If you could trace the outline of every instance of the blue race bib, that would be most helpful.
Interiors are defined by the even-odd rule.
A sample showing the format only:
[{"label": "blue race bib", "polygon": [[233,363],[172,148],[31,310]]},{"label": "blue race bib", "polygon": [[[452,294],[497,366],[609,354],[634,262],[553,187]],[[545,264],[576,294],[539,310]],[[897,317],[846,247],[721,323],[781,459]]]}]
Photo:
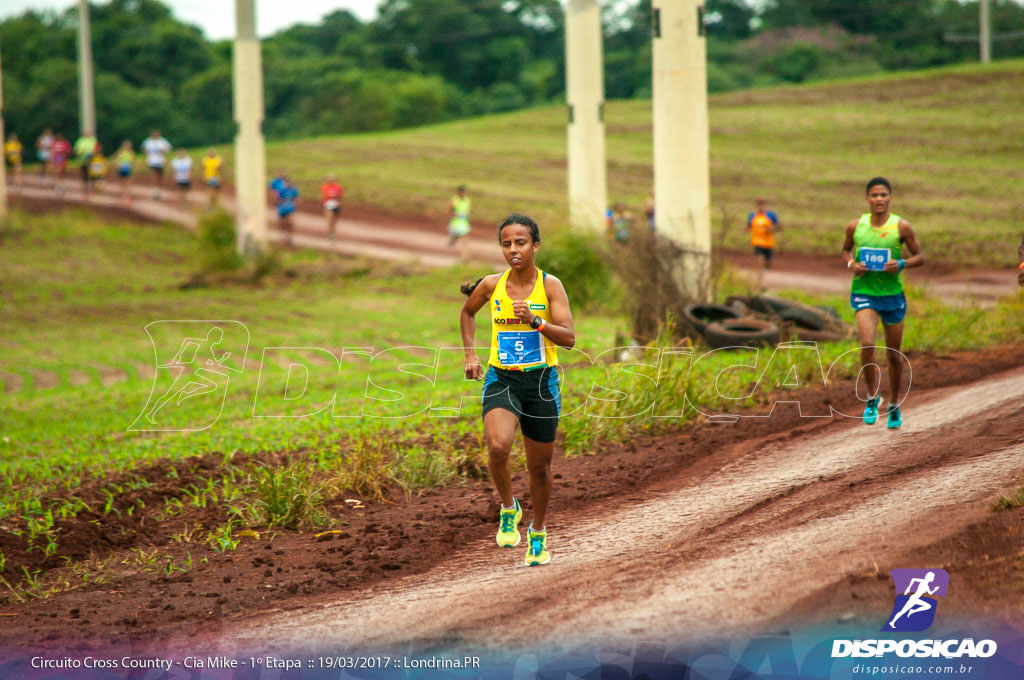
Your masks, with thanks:
[{"label": "blue race bib", "polygon": [[875,271],[884,271],[885,265],[890,259],[890,250],[887,248],[871,248],[863,247],[859,249],[858,258],[865,266],[868,270]]},{"label": "blue race bib", "polygon": [[545,359],[545,348],[541,340],[540,331],[499,331],[497,335],[498,343],[498,357],[502,366],[516,366],[543,363]]}]

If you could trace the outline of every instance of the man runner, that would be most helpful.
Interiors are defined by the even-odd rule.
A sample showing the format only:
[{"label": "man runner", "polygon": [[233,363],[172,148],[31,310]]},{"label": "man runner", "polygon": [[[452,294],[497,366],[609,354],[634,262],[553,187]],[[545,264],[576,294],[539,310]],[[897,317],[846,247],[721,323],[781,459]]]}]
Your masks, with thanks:
[{"label": "man runner", "polygon": [[159,130],[153,130],[148,138],[141,143],[141,150],[146,156],[146,162],[152,173],[155,185],[153,200],[160,200],[163,181],[163,174],[166,163],[166,155],[172,151],[171,145],[161,134]]},{"label": "man runner", "polygon": [[572,348],[575,343],[574,325],[565,289],[558,279],[536,268],[533,258],[541,243],[538,225],[527,216],[514,214],[505,219],[497,232],[508,270],[462,285],[462,292],[468,296],[459,316],[465,359],[465,378],[478,380],[485,377],[474,348],[475,314],[486,304],[491,312],[491,346],[483,392],[483,421],[489,456],[489,470],[501,500],[497,545],[512,548],[521,542],[518,526],[524,512],[513,495],[509,459],[517,426],[522,430],[534,518],[528,530],[527,566],[547,564],[551,559],[546,547],[546,517],[552,484],[550,468],[560,409],[557,347]]},{"label": "man runner", "polygon": [[1018,248],[1018,255],[1019,259],[1017,280],[1020,286],[1024,286],[1024,237],[1022,237],[1022,241]]},{"label": "man runner", "polygon": [[55,138],[50,128],[45,128],[36,141],[37,158],[40,162],[40,178],[45,178],[47,174],[51,158],[53,145]]},{"label": "man runner", "polygon": [[449,215],[450,219],[448,227],[449,235],[449,247],[455,247],[458,243],[460,256],[463,261],[468,260],[469,250],[469,242],[468,238],[471,228],[469,221],[469,216],[472,200],[468,197],[466,185],[459,185],[457,189],[457,194],[452,197],[449,206]]},{"label": "man runner", "polygon": [[93,176],[91,167],[93,156],[97,153],[98,141],[92,130],[84,130],[82,134],[75,143],[74,148],[75,155],[80,158],[81,166],[81,174],[83,182],[83,189],[87,199],[91,198]]},{"label": "man runner", "polygon": [[[299,196],[298,188],[290,178],[284,176],[279,178],[280,182],[276,191],[277,199],[277,211],[281,230],[285,235],[285,245],[292,246],[294,227],[292,220],[292,216],[296,208],[296,201]],[[276,185],[272,183],[272,188]]]},{"label": "man runner", "polygon": [[210,201],[211,205],[215,204],[222,184],[221,174],[221,170],[223,162],[216,150],[211,148],[202,160],[203,168],[204,183],[208,186],[210,193]]},{"label": "man runner", "polygon": [[122,201],[127,204],[131,202],[131,182],[133,169],[135,158],[135,153],[129,140],[124,140],[120,148],[115,155],[114,160],[117,167],[117,171],[121,186],[122,194]]},{"label": "man runner", "polygon": [[766,210],[766,201],[762,198],[758,198],[755,203],[755,212],[748,214],[747,228],[751,236],[751,243],[754,253],[760,260],[757,285],[759,290],[764,290],[764,272],[771,267],[771,261],[775,244],[774,234],[782,229],[778,219],[774,212]]},{"label": "man runner", "polygon": [[[890,181],[877,176],[867,183],[866,196],[870,211],[847,225],[842,252],[846,265],[853,273],[850,301],[855,313],[861,344],[861,363],[867,378],[869,398],[864,411],[864,422],[870,425],[876,422],[882,398],[879,394],[879,368],[874,362],[875,335],[878,323],[882,322],[886,341],[890,392],[890,403],[887,410],[889,429],[898,429],[902,424],[899,400],[903,368],[901,350],[906,304],[900,272],[906,268],[918,267],[924,264],[924,258],[914,232],[907,221],[889,211],[892,198]],[[902,249],[905,245],[912,257],[902,259]]]},{"label": "man runner", "polygon": [[193,165],[193,161],[187,154],[186,149],[179,149],[171,164],[175,180],[180,194],[182,208],[187,207],[187,194],[191,187],[191,178]]},{"label": "man runner", "polygon": [[53,185],[59,194],[63,194],[65,190],[62,184],[66,173],[67,162],[72,150],[71,144],[63,135],[58,133],[55,138],[51,151],[51,163],[55,172],[56,180]]},{"label": "man runner", "polygon": [[20,182],[22,169],[23,153],[23,147],[17,135],[12,133],[9,137],[4,146],[5,160],[7,164],[12,170],[12,183],[16,184]]},{"label": "man runner", "polygon": [[336,238],[335,234],[336,224],[341,208],[341,203],[344,193],[344,189],[338,182],[336,177],[333,173],[327,175],[324,182],[321,187],[322,206],[327,219],[327,223],[328,239],[332,241]]}]

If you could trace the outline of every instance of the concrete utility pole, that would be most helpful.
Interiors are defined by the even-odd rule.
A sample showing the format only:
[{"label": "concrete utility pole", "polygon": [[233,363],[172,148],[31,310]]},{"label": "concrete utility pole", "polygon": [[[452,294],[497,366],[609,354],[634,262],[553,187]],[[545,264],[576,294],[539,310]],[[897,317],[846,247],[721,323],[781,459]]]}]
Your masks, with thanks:
[{"label": "concrete utility pole", "polygon": [[255,0],[235,0],[236,16],[236,37],[233,56],[234,114],[238,128],[235,144],[235,174],[237,202],[237,229],[239,254],[248,256],[264,249],[267,243],[266,166],[262,125],[264,110],[260,45],[256,31]]},{"label": "concrete utility pole", "polygon": [[598,0],[568,0],[565,25],[566,41],[566,86],[569,111],[568,136],[568,167],[569,219],[571,227],[603,232],[607,205],[607,179],[603,115],[604,101],[601,15]]},{"label": "concrete utility pole", "polygon": [[990,5],[989,0],[980,0],[979,7],[979,19],[980,33],[979,37],[980,43],[980,59],[981,63],[988,64],[991,60],[991,28]]},{"label": "concrete utility pole", "polygon": [[[7,215],[7,198],[6,175],[6,166],[5,159],[0,159],[0,221],[6,219]],[[6,140],[4,129],[3,113],[2,86],[2,58],[0,58],[0,152],[5,153],[4,147]]]},{"label": "concrete utility pole", "polygon": [[681,290],[695,301],[709,301],[711,289],[711,245],[709,147],[706,60],[702,0],[654,0],[653,53],[653,120],[655,215],[657,233],[677,244],[684,254],[673,265],[674,275]]},{"label": "concrete utility pole", "polygon": [[80,132],[86,132],[97,133],[96,123],[93,76],[94,72],[91,45],[91,33],[88,0],[79,0],[78,5],[79,22],[78,33],[79,88],[80,102]]}]

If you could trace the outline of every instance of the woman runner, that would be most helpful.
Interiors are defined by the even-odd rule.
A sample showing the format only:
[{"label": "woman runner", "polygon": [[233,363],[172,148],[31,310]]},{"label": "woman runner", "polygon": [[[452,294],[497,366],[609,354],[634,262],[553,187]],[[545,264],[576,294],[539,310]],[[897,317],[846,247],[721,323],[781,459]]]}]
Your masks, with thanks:
[{"label": "woman runner", "polygon": [[[861,362],[867,376],[869,396],[863,416],[865,424],[875,424],[882,401],[879,391],[879,368],[874,362],[875,337],[879,319],[883,325],[887,351],[890,398],[887,414],[889,429],[898,429],[902,424],[899,402],[903,367],[900,353],[906,309],[906,304],[900,272],[906,268],[918,267],[924,264],[924,258],[914,232],[907,221],[890,212],[892,186],[884,177],[876,177],[869,181],[865,192],[870,212],[847,224],[842,252],[847,267],[853,271],[850,304],[854,308],[861,346]],[[911,257],[902,260],[902,246],[907,248]]]},{"label": "woman runner", "polygon": [[547,564],[551,559],[546,547],[546,517],[551,489],[550,469],[560,408],[557,347],[572,348],[575,343],[574,325],[565,289],[558,279],[536,268],[533,258],[541,243],[538,225],[528,216],[512,214],[503,221],[497,232],[508,270],[462,285],[462,292],[468,296],[459,316],[465,357],[465,375],[468,380],[485,378],[474,347],[475,315],[485,304],[490,310],[492,325],[490,354],[483,389],[483,421],[489,456],[489,469],[502,503],[496,542],[503,547],[515,547],[521,540],[518,526],[523,514],[519,501],[513,497],[509,459],[517,425],[522,429],[534,517],[528,531],[527,566]]}]

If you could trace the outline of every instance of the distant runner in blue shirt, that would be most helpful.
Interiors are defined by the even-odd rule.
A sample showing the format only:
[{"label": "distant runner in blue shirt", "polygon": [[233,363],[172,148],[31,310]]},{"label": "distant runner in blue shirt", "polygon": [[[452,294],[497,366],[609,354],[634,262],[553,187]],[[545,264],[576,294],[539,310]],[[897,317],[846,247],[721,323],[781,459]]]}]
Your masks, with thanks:
[{"label": "distant runner in blue shirt", "polygon": [[280,175],[271,182],[270,188],[276,193],[276,200],[277,210],[280,221],[280,230],[286,234],[285,242],[288,246],[292,245],[292,237],[294,229],[291,217],[295,210],[295,202],[299,195],[299,191],[293,182],[284,175]]}]

